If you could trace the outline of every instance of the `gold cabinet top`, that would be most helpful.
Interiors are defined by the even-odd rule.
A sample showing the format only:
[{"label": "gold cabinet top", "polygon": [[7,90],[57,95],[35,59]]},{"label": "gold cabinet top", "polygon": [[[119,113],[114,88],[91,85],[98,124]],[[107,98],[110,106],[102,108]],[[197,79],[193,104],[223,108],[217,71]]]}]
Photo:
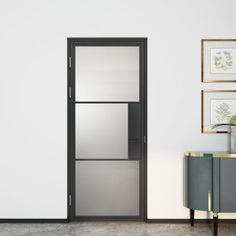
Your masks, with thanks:
[{"label": "gold cabinet top", "polygon": [[187,157],[197,157],[201,158],[202,157],[219,158],[236,158],[236,153],[225,152],[215,151],[188,151],[190,152],[185,152],[184,156],[185,155]]}]

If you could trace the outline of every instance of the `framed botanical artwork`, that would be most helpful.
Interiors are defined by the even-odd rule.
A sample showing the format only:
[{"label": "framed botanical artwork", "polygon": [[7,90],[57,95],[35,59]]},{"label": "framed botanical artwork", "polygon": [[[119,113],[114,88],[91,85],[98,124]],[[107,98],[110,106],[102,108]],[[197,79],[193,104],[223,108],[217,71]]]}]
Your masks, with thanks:
[{"label": "framed botanical artwork", "polygon": [[[201,132],[204,133],[228,133],[229,131],[229,126],[226,125],[230,123],[230,120],[231,116],[236,115],[236,90],[202,90],[201,93]],[[221,124],[225,124],[221,126],[219,126]]]},{"label": "framed botanical artwork", "polygon": [[201,44],[201,82],[236,82],[236,39],[202,39]]}]

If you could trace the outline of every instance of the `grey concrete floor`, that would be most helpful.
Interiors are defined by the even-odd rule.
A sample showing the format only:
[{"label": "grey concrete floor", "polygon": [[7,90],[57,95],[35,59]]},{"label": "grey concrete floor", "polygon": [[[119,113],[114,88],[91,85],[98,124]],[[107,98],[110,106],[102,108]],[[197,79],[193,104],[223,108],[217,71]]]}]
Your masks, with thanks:
[{"label": "grey concrete floor", "polygon": [[[193,227],[191,227],[187,224],[159,224],[149,223],[151,224],[136,222],[85,222],[81,223],[57,224],[0,224],[0,236],[67,236],[204,236],[213,235],[212,232],[211,225],[205,224],[197,224]],[[219,236],[236,236],[236,224],[219,224]]]}]

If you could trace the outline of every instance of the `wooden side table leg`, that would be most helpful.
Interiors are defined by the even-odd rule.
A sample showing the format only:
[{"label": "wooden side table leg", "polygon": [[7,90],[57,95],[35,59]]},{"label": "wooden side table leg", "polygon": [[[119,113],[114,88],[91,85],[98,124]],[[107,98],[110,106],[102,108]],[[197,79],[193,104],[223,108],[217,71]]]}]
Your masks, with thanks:
[{"label": "wooden side table leg", "polygon": [[194,210],[192,209],[190,209],[190,222],[191,226],[194,226]]},{"label": "wooden side table leg", "polygon": [[213,216],[213,235],[216,236],[218,235],[218,213],[214,213]]}]

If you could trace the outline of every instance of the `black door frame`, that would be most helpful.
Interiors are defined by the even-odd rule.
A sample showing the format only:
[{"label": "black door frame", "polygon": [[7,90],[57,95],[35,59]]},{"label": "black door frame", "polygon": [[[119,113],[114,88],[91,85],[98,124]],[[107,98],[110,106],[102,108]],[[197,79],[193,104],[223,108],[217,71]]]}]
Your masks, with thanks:
[{"label": "black door frame", "polygon": [[[67,203],[68,211],[68,221],[87,220],[128,220],[147,221],[147,38],[67,38],[67,99],[68,107],[67,111],[68,133],[68,189]],[[127,216],[122,217],[118,216],[104,217],[101,216],[97,217],[75,217],[75,203],[74,199],[75,193],[75,126],[75,66],[75,47],[82,44],[84,46],[139,46],[140,52],[140,101],[143,105],[142,110],[143,128],[142,126],[143,140],[143,158],[140,162],[140,216]],[[124,103],[122,102],[111,102],[114,103]]]}]

